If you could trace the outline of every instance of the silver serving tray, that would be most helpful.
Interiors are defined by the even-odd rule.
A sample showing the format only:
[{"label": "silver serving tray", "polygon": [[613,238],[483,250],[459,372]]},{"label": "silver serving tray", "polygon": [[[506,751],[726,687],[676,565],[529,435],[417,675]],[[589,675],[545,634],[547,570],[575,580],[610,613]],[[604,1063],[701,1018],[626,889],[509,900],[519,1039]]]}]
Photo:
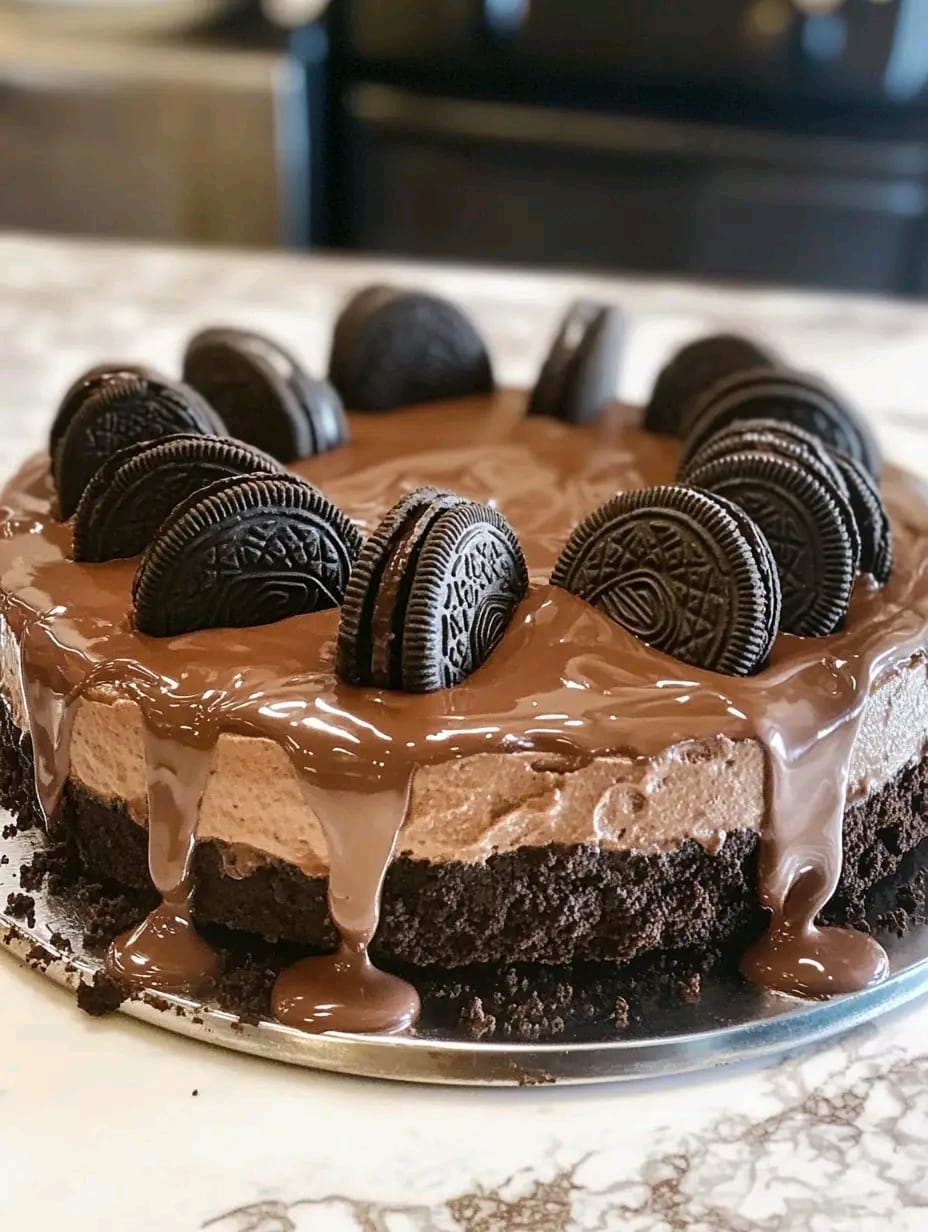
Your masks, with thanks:
[{"label": "silver serving tray", "polygon": [[[827,1039],[905,1004],[928,991],[928,926],[909,930],[903,938],[885,940],[891,963],[891,975],[883,984],[856,994],[821,1002],[808,1002],[762,992],[744,983],[704,981],[699,1003],[661,1010],[649,1024],[601,1040],[544,1044],[485,1042],[433,1033],[395,1035],[305,1034],[269,1021],[250,1027],[210,1003],[175,995],[141,993],[121,1006],[121,1012],[165,1029],[208,1043],[286,1063],[361,1076],[442,1084],[517,1085],[619,1081],[693,1072],[757,1058],[769,1058]],[[7,895],[20,889],[18,871],[45,839],[33,830],[0,842],[0,854],[10,857],[0,868],[0,944],[57,983],[73,989],[91,981],[102,964],[99,956],[87,952],[81,941],[82,929],[65,902],[42,891],[32,892],[36,903],[34,928],[6,912]],[[66,937],[73,949],[70,954],[51,943],[52,933]],[[10,820],[0,809],[0,820]]]}]

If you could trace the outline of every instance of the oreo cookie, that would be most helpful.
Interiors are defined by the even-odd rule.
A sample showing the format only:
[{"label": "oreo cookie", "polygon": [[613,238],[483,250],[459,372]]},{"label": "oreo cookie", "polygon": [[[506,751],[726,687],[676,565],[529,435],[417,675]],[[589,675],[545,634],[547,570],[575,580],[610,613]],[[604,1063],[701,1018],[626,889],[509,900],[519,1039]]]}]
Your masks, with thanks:
[{"label": "oreo cookie", "polygon": [[58,492],[60,513],[64,519],[72,516],[87,485],[99,466],[118,450],[137,442],[175,434],[222,435],[226,432],[222,421],[195,391],[179,383],[144,377],[129,377],[108,382],[81,405],[58,443],[53,460],[53,470]]},{"label": "oreo cookie", "polygon": [[152,371],[145,367],[133,364],[103,363],[90,368],[73,382],[63,396],[53,419],[49,435],[49,452],[53,459],[58,444],[75,414],[87,400],[110,382],[136,378],[157,379]]},{"label": "oreo cookie", "polygon": [[486,660],[499,641],[527,587],[527,572],[520,545],[510,525],[496,510],[432,488],[421,488],[407,495],[390,510],[361,552],[344,600],[337,644],[336,669],[342,679],[353,684],[425,693],[459,684]]},{"label": "oreo cookie", "polygon": [[712,495],[676,484],[620,493],[595,510],[571,535],[552,574],[551,581],[590,603],[642,641],[691,665],[731,675],[748,675],[758,670],[766,660],[776,633],[777,579],[757,558],[764,555],[754,528],[744,534],[744,520]]},{"label": "oreo cookie", "polygon": [[861,551],[860,534],[845,480],[830,451],[813,435],[786,421],[752,420],[737,422],[706,441],[681,470],[678,476],[678,482],[691,482],[691,476],[705,465],[723,457],[751,452],[772,453],[789,458],[813,472],[830,492],[838,508],[850,543],[855,572],[859,566]]},{"label": "oreo cookie", "polygon": [[184,357],[183,378],[217,409],[232,436],[257,447],[284,463],[330,451],[349,440],[348,426],[339,395],[328,381],[312,378],[288,351],[261,335],[237,329],[211,328],[198,333],[189,341]]},{"label": "oreo cookie", "polygon": [[847,612],[857,566],[854,544],[847,530],[846,499],[825,473],[780,453],[745,452],[727,454],[689,473],[688,480],[695,487],[726,497],[745,510],[767,538],[777,563],[782,593],[782,630],[804,636],[824,636],[836,630]]},{"label": "oreo cookie", "polygon": [[328,609],[340,603],[363,539],[348,518],[315,488],[292,475],[238,475],[215,482],[180,505],[161,526],[140,561],[132,592],[136,628],[143,633],[158,637],[178,635],[204,628],[257,626],[295,615]]},{"label": "oreo cookie", "polygon": [[770,632],[765,655],[758,663],[756,671],[764,666],[776,635],[780,629],[782,610],[782,594],[776,560],[768,541],[756,523],[739,506],[716,493],[713,499],[729,513],[750,548],[755,565],[761,577],[766,603],[762,626]]},{"label": "oreo cookie", "polygon": [[747,338],[730,334],[718,334],[696,340],[681,348],[658,374],[644,416],[643,427],[650,432],[681,436],[683,419],[692,401],[721,379],[733,373],[761,366],[772,366],[777,362],[773,354]]},{"label": "oreo cookie", "polygon": [[786,456],[802,459],[814,459],[828,470],[839,487],[844,485],[842,476],[827,447],[815,435],[788,421],[768,419],[736,420],[707,439],[691,456],[682,458],[677,473],[677,482],[685,483],[689,474],[704,463],[733,452],[758,451],[782,452]]},{"label": "oreo cookie", "polygon": [[561,323],[529,398],[527,413],[555,418],[576,424],[591,423],[598,419],[615,396],[625,326],[624,317],[618,308],[588,300],[577,300],[571,305]]},{"label": "oreo cookie", "polygon": [[432,295],[384,286],[371,286],[356,294],[342,311],[335,325],[328,376],[349,408],[357,410],[388,410],[408,405],[490,392],[493,387],[492,369],[485,344],[467,316],[451,302]]},{"label": "oreo cookie", "polygon": [[234,475],[280,472],[279,464],[270,456],[243,443],[228,438],[191,435],[175,435],[133,444],[107,459],[87,484],[75,513],[73,531],[73,556],[76,561],[99,562],[138,555],[144,550],[163,521],[179,504],[215,481]]},{"label": "oreo cookie", "polygon": [[870,574],[879,585],[884,585],[890,577],[893,561],[893,548],[891,524],[878,487],[870,475],[856,459],[840,451],[834,451],[833,458],[843,476],[859,534],[861,549],[859,567],[861,572]]},{"label": "oreo cookie", "polygon": [[733,374],[721,380],[692,404],[684,425],[686,439],[681,464],[685,465],[706,440],[738,420],[768,419],[792,423],[817,437],[828,447],[841,449],[855,458],[875,477],[880,469],[879,451],[867,425],[824,383],[806,375],[775,368],[760,368]]}]

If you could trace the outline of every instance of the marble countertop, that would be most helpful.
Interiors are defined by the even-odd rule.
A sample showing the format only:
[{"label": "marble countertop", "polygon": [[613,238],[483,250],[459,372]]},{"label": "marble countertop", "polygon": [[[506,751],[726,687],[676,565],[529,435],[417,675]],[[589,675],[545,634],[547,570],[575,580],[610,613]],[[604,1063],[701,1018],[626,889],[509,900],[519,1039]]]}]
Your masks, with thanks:
[{"label": "marble countertop", "polygon": [[[917,1232],[928,1227],[928,1004],[922,1003],[829,1045],[771,1065],[735,1068],[697,1078],[590,1088],[478,1090],[413,1087],[316,1074],[223,1052],[123,1018],[88,1019],[67,994],[0,953],[0,1213],[41,1230],[168,1232],[455,1232],[610,1230],[633,1232]],[[732,328],[766,339],[798,365],[823,370],[872,416],[887,453],[928,476],[928,306],[791,293],[447,268],[101,245],[0,235],[0,472],[43,441],[54,402],[71,375],[101,358],[139,358],[173,369],[186,334],[205,322],[245,323],[278,335],[319,368],[336,306],[350,288],[376,277],[439,288],[467,305],[487,335],[503,381],[530,381],[566,300],[582,292],[624,303],[632,322],[622,393],[640,398],[669,349],[701,331]]]}]

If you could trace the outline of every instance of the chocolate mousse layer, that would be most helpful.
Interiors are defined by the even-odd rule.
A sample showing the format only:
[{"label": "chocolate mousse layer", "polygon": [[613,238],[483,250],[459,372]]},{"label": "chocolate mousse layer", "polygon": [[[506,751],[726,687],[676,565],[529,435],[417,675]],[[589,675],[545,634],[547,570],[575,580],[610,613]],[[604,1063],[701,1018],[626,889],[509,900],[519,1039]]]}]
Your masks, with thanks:
[{"label": "chocolate mousse layer", "polygon": [[[743,830],[712,853],[691,839],[669,852],[604,851],[592,845],[557,844],[491,856],[484,862],[443,861],[439,865],[401,855],[392,862],[384,884],[381,922],[372,952],[382,959],[423,967],[456,968],[477,963],[541,962],[554,965],[586,959],[626,962],[649,953],[723,950],[727,941],[755,936],[764,922],[755,894],[758,834]],[[200,923],[221,925],[272,941],[295,942],[314,950],[330,950],[336,938],[326,907],[326,880],[279,861],[267,861],[246,877],[229,877],[226,845],[211,840],[200,843],[195,859],[195,916]],[[828,913],[831,918],[857,920],[865,914],[870,891],[895,874],[908,854],[928,838],[928,811],[924,806],[928,774],[928,758],[909,767],[863,801],[849,805],[844,816],[844,857],[839,885]],[[88,878],[151,893],[146,836],[122,801],[101,799],[69,780],[52,838],[68,840]],[[41,815],[35,792],[30,740],[18,731],[5,704],[0,709],[0,804],[30,822]]]}]

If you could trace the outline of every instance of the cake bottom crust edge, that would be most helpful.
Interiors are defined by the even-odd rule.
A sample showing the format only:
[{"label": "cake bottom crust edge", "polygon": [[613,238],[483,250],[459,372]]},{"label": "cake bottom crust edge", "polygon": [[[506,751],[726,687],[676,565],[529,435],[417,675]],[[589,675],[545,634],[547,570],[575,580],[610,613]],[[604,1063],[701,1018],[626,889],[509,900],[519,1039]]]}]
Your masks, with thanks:
[{"label": "cake bottom crust edge", "polygon": [[[435,864],[400,856],[390,865],[384,885],[380,925],[371,951],[377,958],[410,967],[452,969],[482,964],[604,962],[624,964],[657,952],[716,950],[737,939],[744,943],[763,927],[764,914],[757,900],[756,875],[759,835],[745,829],[729,834],[714,855],[690,839],[674,851],[649,855],[584,846],[528,847],[491,856],[482,864],[447,862]],[[218,843],[201,843],[196,851],[194,912],[198,921],[320,951],[334,948],[335,936],[326,907],[326,881],[281,862],[268,862],[242,878],[229,875]],[[844,859],[839,886],[825,916],[852,921],[864,917],[869,890],[895,873],[904,857],[928,837],[925,794],[928,789],[928,759],[922,759],[861,802],[848,806],[844,821]],[[53,834],[70,845],[85,876],[143,893],[151,890],[147,862],[147,832],[132,819],[124,802],[103,800],[69,780]],[[19,819],[37,819],[31,747],[4,707],[0,712],[0,802]]]}]

